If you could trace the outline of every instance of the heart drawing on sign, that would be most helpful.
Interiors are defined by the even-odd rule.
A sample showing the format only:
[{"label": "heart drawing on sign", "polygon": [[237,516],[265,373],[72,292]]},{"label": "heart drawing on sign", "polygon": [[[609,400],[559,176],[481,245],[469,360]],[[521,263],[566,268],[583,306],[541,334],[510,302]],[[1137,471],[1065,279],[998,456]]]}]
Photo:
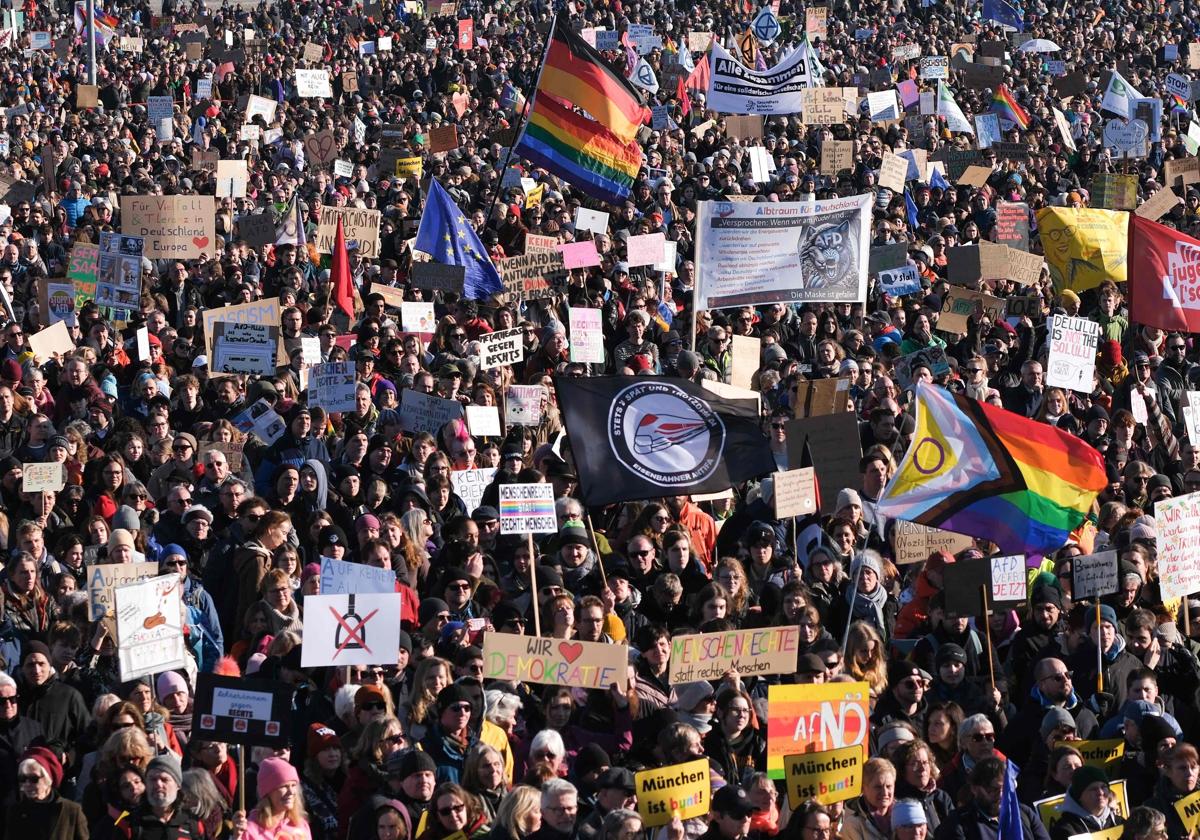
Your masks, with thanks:
[{"label": "heart drawing on sign", "polygon": [[305,148],[306,156],[318,163],[325,163],[332,159],[336,152],[335,148],[336,142],[332,134],[325,132],[311,136],[305,140]]},{"label": "heart drawing on sign", "polygon": [[1104,147],[1124,153],[1135,152],[1145,149],[1149,131],[1147,124],[1143,120],[1134,119],[1127,122],[1120,120],[1112,120],[1106,123],[1103,130]]},{"label": "heart drawing on sign", "polygon": [[206,249],[209,244],[209,237],[201,237],[197,236],[192,238],[193,244],[198,248],[202,250]]},{"label": "heart drawing on sign", "polygon": [[558,648],[560,653],[568,663],[572,663],[582,655],[583,651],[583,647],[581,643],[576,642],[572,643],[564,642],[560,642]]}]

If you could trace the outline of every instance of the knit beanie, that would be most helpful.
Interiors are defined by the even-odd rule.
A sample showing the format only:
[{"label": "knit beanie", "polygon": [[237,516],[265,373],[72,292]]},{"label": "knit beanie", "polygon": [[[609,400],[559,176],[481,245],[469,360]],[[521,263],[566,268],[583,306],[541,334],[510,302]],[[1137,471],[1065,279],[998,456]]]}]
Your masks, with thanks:
[{"label": "knit beanie", "polygon": [[50,748],[43,746],[30,747],[22,756],[20,760],[34,760],[47,772],[51,779],[52,787],[56,790],[63,782],[63,768],[60,759]]},{"label": "knit beanie", "polygon": [[1086,765],[1082,765],[1073,772],[1068,792],[1077,803],[1086,789],[1093,784],[1099,782],[1107,784],[1109,780],[1102,768]]},{"label": "knit beanie", "polygon": [[299,782],[297,771],[288,761],[277,757],[266,758],[260,765],[257,782],[257,792],[259,799],[263,799],[273,791],[290,782]]}]

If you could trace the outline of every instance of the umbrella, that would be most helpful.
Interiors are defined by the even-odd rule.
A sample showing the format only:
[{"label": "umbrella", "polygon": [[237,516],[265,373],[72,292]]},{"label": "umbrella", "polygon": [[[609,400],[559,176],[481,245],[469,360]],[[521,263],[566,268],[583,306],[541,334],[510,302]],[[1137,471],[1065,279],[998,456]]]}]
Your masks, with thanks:
[{"label": "umbrella", "polygon": [[1060,47],[1052,41],[1045,39],[1031,39],[1021,45],[1018,49],[1019,52],[1030,53],[1048,53],[1060,51]]}]

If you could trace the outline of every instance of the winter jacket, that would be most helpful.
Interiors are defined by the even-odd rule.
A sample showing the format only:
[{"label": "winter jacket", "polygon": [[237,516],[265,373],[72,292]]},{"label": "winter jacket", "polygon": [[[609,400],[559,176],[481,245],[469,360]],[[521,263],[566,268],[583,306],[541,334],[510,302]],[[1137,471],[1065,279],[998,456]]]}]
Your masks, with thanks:
[{"label": "winter jacket", "polygon": [[6,810],[4,837],[8,840],[89,840],[89,829],[81,808],[77,803],[65,799],[53,791],[47,800],[35,801],[22,797]]}]

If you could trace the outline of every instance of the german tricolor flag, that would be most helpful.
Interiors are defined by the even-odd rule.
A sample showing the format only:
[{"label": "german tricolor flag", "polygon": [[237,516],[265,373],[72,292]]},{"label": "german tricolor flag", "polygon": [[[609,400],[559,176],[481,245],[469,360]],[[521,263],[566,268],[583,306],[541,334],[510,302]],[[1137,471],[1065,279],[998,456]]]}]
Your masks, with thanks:
[{"label": "german tricolor flag", "polygon": [[631,142],[635,137],[639,127],[649,119],[650,113],[635,88],[623,77],[607,66],[598,52],[573,31],[562,18],[556,18],[538,90],[583,109],[623,142]]}]

